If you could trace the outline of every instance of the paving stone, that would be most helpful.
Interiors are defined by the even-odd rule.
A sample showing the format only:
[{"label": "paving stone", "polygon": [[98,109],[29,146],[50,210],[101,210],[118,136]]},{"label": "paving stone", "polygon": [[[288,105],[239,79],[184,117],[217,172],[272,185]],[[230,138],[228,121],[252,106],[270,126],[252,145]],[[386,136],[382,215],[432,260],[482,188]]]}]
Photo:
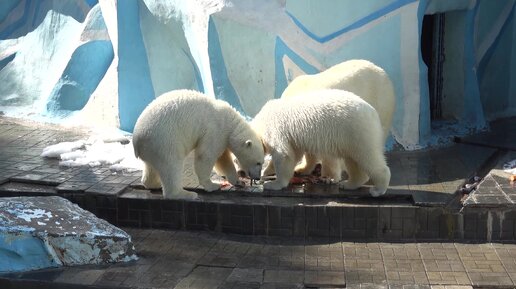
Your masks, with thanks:
[{"label": "paving stone", "polygon": [[92,186],[92,184],[90,183],[70,182],[63,182],[56,187],[56,191],[59,193],[82,193]]},{"label": "paving stone", "polygon": [[[14,182],[28,183],[35,184],[40,184],[44,185],[55,186],[60,185],[61,181],[54,178],[50,178],[48,174],[30,173],[27,173],[23,174],[19,174],[10,178],[11,181]],[[63,181],[65,180],[63,177]]]},{"label": "paving stone", "polygon": [[94,285],[101,286],[118,287],[122,285],[126,279],[128,279],[132,274],[133,273],[122,269],[123,268],[108,268],[108,269],[104,271],[102,275],[95,281]]},{"label": "paving stone", "polygon": [[247,282],[252,283],[256,283],[260,284],[263,282],[264,276],[264,270],[262,269],[256,269],[248,268],[246,269],[242,268],[234,268],[233,270],[226,280],[226,282],[235,283],[241,282],[242,283]]},{"label": "paving stone", "polygon": [[176,289],[187,288],[216,288],[223,284],[226,279],[231,273],[234,270],[229,268],[214,267],[198,266],[188,276],[184,278],[177,284]]},{"label": "paving stone", "polygon": [[397,285],[402,284],[429,284],[422,261],[418,259],[402,259],[400,260],[384,260],[384,264],[386,273],[387,280],[389,284]]},{"label": "paving stone", "polygon": [[51,195],[55,195],[56,191],[54,187],[45,185],[37,184],[32,184],[12,182],[8,182],[0,185],[0,194],[4,195],[13,196],[26,196]]},{"label": "paving stone", "polygon": [[106,195],[113,196],[117,196],[121,194],[128,186],[129,185],[124,184],[106,183],[102,182],[94,184],[87,189],[86,188],[85,193],[94,194]]},{"label": "paving stone", "polygon": [[433,285],[432,284],[431,289],[473,289],[473,287],[472,286],[462,285]]},{"label": "paving stone", "polygon": [[376,284],[371,283],[367,283],[363,282],[365,283],[351,284],[347,284],[346,289],[389,289],[389,287],[388,285]]},{"label": "paving stone", "polygon": [[512,280],[504,267],[493,246],[489,244],[463,244],[459,245],[456,245],[460,257],[471,281],[473,285],[513,285]]},{"label": "paving stone", "polygon": [[99,269],[91,269],[73,268],[69,268],[60,274],[54,281],[60,283],[76,284],[87,285],[92,285],[99,279],[101,275],[103,275],[105,270]]},{"label": "paving stone", "polygon": [[324,288],[344,288],[346,284],[344,271],[341,270],[337,271],[312,271],[306,270],[304,277],[304,282],[305,286],[309,287]]},{"label": "paving stone", "polygon": [[261,288],[262,284],[261,283],[253,282],[231,282],[225,281],[222,285],[217,288],[222,289],[257,289]]},{"label": "paving stone", "polygon": [[309,244],[305,246],[305,270],[334,271],[338,270],[342,271],[344,268],[344,258],[340,242],[332,244],[316,245]]},{"label": "paving stone", "polygon": [[453,243],[421,243],[417,245],[420,255],[423,260],[455,260],[460,261],[459,253],[458,253],[457,249]]},{"label": "paving stone", "polygon": [[380,260],[383,258],[379,243],[343,243],[344,254],[345,258],[355,259],[354,258],[369,260]]},{"label": "paving stone", "polygon": [[386,272],[387,281],[389,285],[395,285],[416,284],[429,284],[429,282],[427,276],[425,272],[405,272],[393,271],[390,271]]},{"label": "paving stone", "polygon": [[299,284],[303,283],[304,279],[304,271],[292,270],[284,270],[266,269],[264,272],[264,283],[272,283]]},{"label": "paving stone", "polygon": [[412,259],[420,259],[420,254],[416,244],[382,244],[381,249],[382,255],[384,259],[394,259],[398,260],[405,259],[409,260]]},{"label": "paving stone", "polygon": [[516,244],[492,244],[495,250],[500,259],[503,266],[507,272],[511,279],[514,284],[516,284]]},{"label": "paving stone", "polygon": [[451,272],[431,271],[427,271],[426,273],[430,284],[442,284],[444,285],[455,284],[459,285],[464,284],[471,284],[471,282],[466,272]]}]

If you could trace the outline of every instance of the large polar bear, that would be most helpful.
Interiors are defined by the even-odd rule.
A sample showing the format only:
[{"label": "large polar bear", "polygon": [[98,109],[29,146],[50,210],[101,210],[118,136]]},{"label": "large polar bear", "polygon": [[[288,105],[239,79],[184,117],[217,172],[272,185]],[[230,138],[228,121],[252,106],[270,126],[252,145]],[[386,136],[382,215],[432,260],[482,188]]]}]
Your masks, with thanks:
[{"label": "large polar bear", "polygon": [[214,183],[209,179],[214,166],[218,174],[226,177],[230,183],[237,184],[239,180],[231,158],[231,152],[235,155],[241,165],[253,179],[259,179],[264,158],[264,148],[259,137],[241,115],[226,102],[210,98],[202,93],[190,90],[177,90],[163,94],[150,103],[138,118],[133,133],[133,142],[135,155],[145,162],[142,178],[143,185],[150,189],[163,187],[163,194],[165,198],[196,198],[197,194],[182,189],[182,176],[184,159],[194,149],[194,168],[200,183],[206,191],[215,191],[221,186]]},{"label": "large polar bear", "polygon": [[[363,99],[376,109],[379,115],[383,133],[383,145],[388,135],[391,128],[396,99],[393,84],[386,72],[381,68],[369,61],[360,59],[353,59],[333,66],[322,72],[312,75],[302,75],[297,77],[290,83],[282,94],[281,98],[291,98],[308,91],[320,89],[340,89],[352,92]],[[329,178],[336,182],[340,181],[343,168],[347,165],[331,156],[322,160],[322,168],[321,175]],[[309,154],[305,154],[305,161],[295,170],[299,173],[304,174],[310,174],[321,159],[321,156],[316,156]],[[273,174],[273,167],[268,166],[263,174]]]},{"label": "large polar bear", "polygon": [[349,178],[340,184],[343,189],[355,189],[361,186],[370,178],[374,186],[370,190],[371,196],[380,196],[386,192],[390,179],[390,170],[386,163],[384,155],[384,138],[382,128],[378,114],[372,106],[351,92],[335,89],[313,90],[299,95],[294,98],[285,98],[268,101],[251,123],[253,127],[260,135],[268,153],[272,155],[272,161],[276,170],[276,180],[264,184],[264,189],[279,190],[288,186],[290,180],[294,173],[295,166],[305,153],[325,157],[341,158],[346,161]]}]

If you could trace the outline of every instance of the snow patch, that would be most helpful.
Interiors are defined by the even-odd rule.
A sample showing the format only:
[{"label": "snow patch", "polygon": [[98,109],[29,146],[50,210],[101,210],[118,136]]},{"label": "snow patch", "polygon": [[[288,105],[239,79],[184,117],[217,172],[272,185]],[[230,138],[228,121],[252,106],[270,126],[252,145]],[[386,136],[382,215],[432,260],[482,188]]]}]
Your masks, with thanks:
[{"label": "snow patch", "polygon": [[135,157],[132,142],[129,136],[125,135],[120,131],[110,131],[105,131],[98,135],[89,138],[85,140],[80,140],[72,142],[63,142],[49,146],[43,149],[41,156],[43,157],[60,159],[59,165],[67,167],[73,167],[84,166],[95,167],[103,165],[110,165],[110,170],[115,171],[135,171],[143,169],[143,162]]},{"label": "snow patch", "polygon": [[18,218],[25,220],[27,222],[31,222],[32,218],[33,219],[41,218],[45,216],[50,219],[52,216],[51,212],[48,212],[41,209],[16,208],[12,209],[9,209],[6,211],[12,214]]}]

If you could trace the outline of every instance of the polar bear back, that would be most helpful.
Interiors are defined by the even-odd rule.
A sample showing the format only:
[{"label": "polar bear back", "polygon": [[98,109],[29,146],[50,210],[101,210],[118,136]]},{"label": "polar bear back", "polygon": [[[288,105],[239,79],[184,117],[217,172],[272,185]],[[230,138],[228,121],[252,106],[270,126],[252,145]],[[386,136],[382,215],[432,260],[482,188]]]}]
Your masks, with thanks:
[{"label": "polar bear back", "polygon": [[356,59],[343,62],[333,66],[317,74],[311,75],[302,75],[295,78],[286,88],[281,97],[288,98],[301,94],[307,91],[321,89],[338,89],[350,91],[360,97],[375,108],[378,112],[384,133],[384,138],[386,138],[392,124],[392,119],[395,108],[395,94],[392,82],[385,71],[381,68],[369,61],[360,59]]},{"label": "polar bear back", "polygon": [[[261,110],[252,123],[254,129],[261,134],[264,141],[268,146],[280,151],[289,151],[306,152],[325,155],[341,155],[360,150],[364,145],[373,148],[383,150],[382,129],[378,114],[372,106],[356,95],[350,92],[336,89],[313,90],[299,95],[294,98],[283,98],[269,101]],[[290,148],[284,147],[290,144]]]},{"label": "polar bear back", "polygon": [[210,98],[196,91],[186,90],[177,90],[163,94],[150,103],[140,116],[135,126],[133,133],[133,139],[138,140],[138,144],[135,142],[135,152],[138,156],[143,153],[142,148],[147,148],[152,145],[156,147],[148,149],[159,150],[165,148],[173,148],[179,150],[181,154],[186,154],[193,150],[199,139],[203,137],[208,138],[213,134],[217,134],[217,138],[223,140],[227,140],[229,134],[232,129],[231,124],[233,118],[242,118],[230,105],[225,102]]}]

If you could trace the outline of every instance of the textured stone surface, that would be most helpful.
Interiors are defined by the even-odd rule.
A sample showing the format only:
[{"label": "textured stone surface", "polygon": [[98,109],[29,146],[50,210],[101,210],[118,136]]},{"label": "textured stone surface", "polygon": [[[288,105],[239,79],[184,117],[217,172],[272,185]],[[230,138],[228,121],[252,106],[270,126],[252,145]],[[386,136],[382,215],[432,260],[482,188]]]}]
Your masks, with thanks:
[{"label": "textured stone surface", "polygon": [[130,236],[122,230],[97,217],[65,199],[53,196],[54,197],[24,197],[0,198],[0,272],[13,271],[20,271],[50,267],[86,264],[99,264],[133,260],[137,259]]}]

